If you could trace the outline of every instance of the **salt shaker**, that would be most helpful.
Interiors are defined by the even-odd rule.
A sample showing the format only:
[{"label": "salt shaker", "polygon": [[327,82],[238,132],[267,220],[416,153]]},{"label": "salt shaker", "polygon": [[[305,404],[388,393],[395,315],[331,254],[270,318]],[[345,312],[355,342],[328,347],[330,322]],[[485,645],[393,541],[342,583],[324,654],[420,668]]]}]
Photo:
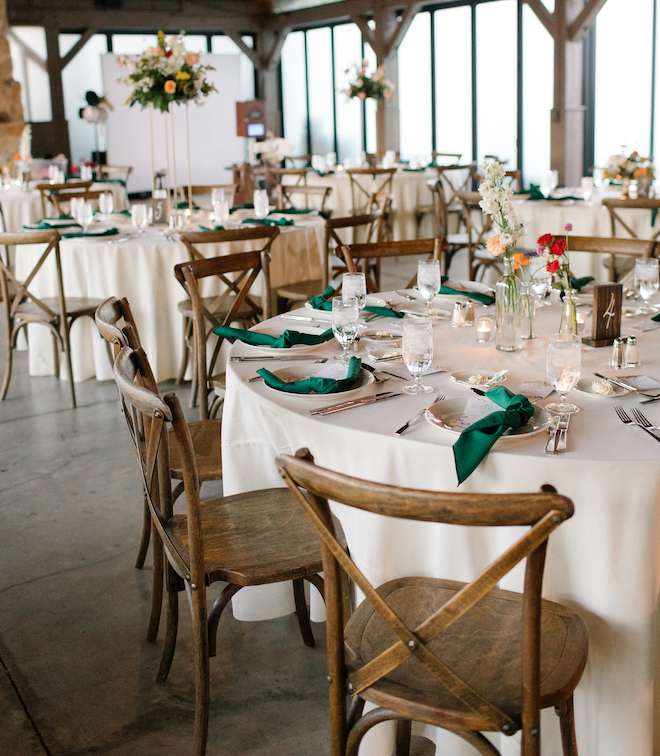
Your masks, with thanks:
[{"label": "salt shaker", "polygon": [[456,302],[452,313],[451,324],[452,327],[463,327],[465,324],[463,309],[463,304],[460,302]]},{"label": "salt shaker", "polygon": [[631,368],[640,366],[637,344],[635,336],[628,336],[625,348],[625,366]]},{"label": "salt shaker", "polygon": [[614,338],[612,356],[610,362],[610,367],[618,369],[624,367],[624,338]]},{"label": "salt shaker", "polygon": [[474,305],[472,301],[468,300],[465,304],[465,308],[464,323],[466,326],[470,326],[474,325],[475,321]]}]

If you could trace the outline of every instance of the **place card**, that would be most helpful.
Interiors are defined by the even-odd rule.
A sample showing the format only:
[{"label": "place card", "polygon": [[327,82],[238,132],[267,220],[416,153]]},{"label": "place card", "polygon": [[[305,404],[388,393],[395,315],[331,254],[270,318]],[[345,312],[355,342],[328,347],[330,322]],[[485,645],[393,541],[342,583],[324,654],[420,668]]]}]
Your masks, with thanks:
[{"label": "place card", "polygon": [[460,419],[454,427],[454,430],[462,431],[474,423],[495,412],[503,410],[501,407],[484,396],[471,395],[468,400],[464,411]]},{"label": "place card", "polygon": [[554,389],[548,382],[524,382],[519,385],[515,392],[516,394],[520,394],[526,397],[531,401],[537,401],[546,398]]},{"label": "place card", "polygon": [[325,365],[321,370],[314,374],[317,377],[328,378],[336,380],[342,380],[347,378],[348,372],[348,365],[338,362],[334,362]]},{"label": "place card", "polygon": [[621,332],[622,284],[616,284],[594,285],[593,296],[592,327],[592,338],[583,338],[583,343],[595,347],[611,346],[615,338],[619,337]]},{"label": "place card", "polygon": [[653,390],[660,389],[660,382],[649,376],[644,375],[624,376],[620,376],[622,381],[629,384],[639,390]]}]

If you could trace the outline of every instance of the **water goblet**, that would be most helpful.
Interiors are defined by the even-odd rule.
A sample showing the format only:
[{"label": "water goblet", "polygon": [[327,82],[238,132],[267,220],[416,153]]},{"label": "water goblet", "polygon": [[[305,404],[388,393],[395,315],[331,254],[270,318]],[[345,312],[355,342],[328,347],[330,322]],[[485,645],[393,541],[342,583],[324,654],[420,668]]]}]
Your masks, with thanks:
[{"label": "water goblet", "polygon": [[332,327],[334,336],[342,347],[343,351],[340,355],[335,356],[335,359],[347,365],[350,361],[348,350],[358,334],[359,324],[359,312],[358,301],[356,297],[352,297],[344,299],[344,297],[334,297],[332,301]]},{"label": "water goblet", "polygon": [[642,306],[636,311],[640,314],[647,314],[657,311],[658,307],[648,305],[648,301],[653,294],[658,291],[660,281],[659,272],[659,260],[655,258],[639,259],[635,259],[634,280],[634,285],[638,289],[643,302]]},{"label": "water goblet", "polygon": [[344,273],[342,276],[342,298],[347,299],[353,297],[357,298],[359,310],[363,310],[366,303],[366,286],[365,273]]},{"label": "water goblet", "polygon": [[560,396],[560,403],[554,402],[547,405],[546,409],[554,414],[564,415],[578,412],[580,408],[575,405],[566,402],[566,396],[575,386],[580,378],[581,366],[581,337],[571,334],[555,334],[550,337],[547,353],[546,371],[550,383]]},{"label": "water goblet", "polygon": [[334,152],[328,152],[325,159],[327,168],[332,169],[336,166],[337,162],[337,154]]},{"label": "water goblet", "polygon": [[414,378],[414,384],[410,386],[403,386],[403,392],[415,395],[433,392],[433,387],[422,385],[421,376],[430,367],[433,357],[433,335],[432,324],[428,321],[414,321],[406,319],[403,325],[403,339],[402,346],[403,358],[407,368]]},{"label": "water goblet", "polygon": [[83,227],[83,232],[87,232],[93,220],[93,209],[91,204],[86,202],[83,200],[82,204],[78,205],[77,212],[77,221]]},{"label": "water goblet", "polygon": [[431,306],[432,299],[439,291],[441,286],[440,263],[435,259],[430,261],[418,261],[417,286],[418,290],[426,303],[425,314],[434,316],[437,314]]},{"label": "water goblet", "polygon": [[582,177],[581,182],[581,188],[584,200],[587,205],[591,204],[590,200],[594,192],[594,179],[590,176]]},{"label": "water goblet", "polygon": [[216,202],[224,202],[226,199],[224,189],[220,188],[212,188],[211,199],[212,205],[215,205]]},{"label": "water goblet", "polygon": [[267,190],[263,189],[258,189],[254,191],[253,200],[255,214],[258,219],[263,219],[267,217],[269,210],[269,199]]},{"label": "water goblet", "polygon": [[131,207],[132,224],[138,229],[138,234],[142,234],[147,226],[148,222],[147,206],[144,204],[133,204]]},{"label": "water goblet", "polygon": [[113,195],[109,192],[105,192],[100,195],[99,200],[99,209],[101,214],[107,218],[113,211],[114,207]]},{"label": "water goblet", "polygon": [[534,273],[530,282],[536,298],[536,307],[550,306],[552,303],[550,302],[549,295],[552,289],[552,274],[547,272],[548,271],[544,267]]},{"label": "water goblet", "polygon": [[222,199],[223,200],[218,199],[213,202],[213,210],[216,224],[225,225],[229,217],[229,204],[226,200]]}]

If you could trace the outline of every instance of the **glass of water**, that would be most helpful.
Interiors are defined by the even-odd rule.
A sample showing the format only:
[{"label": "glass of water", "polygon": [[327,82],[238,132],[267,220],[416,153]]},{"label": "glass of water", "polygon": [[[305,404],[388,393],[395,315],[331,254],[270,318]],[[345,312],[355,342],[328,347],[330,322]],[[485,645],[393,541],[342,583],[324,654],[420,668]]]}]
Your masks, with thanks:
[{"label": "glass of water", "polygon": [[229,203],[224,199],[218,199],[213,202],[213,208],[216,224],[225,225],[229,217]]},{"label": "glass of water", "polygon": [[650,258],[642,259],[638,258],[635,262],[634,277],[634,283],[639,292],[643,302],[642,306],[639,308],[638,313],[645,314],[657,311],[657,307],[648,305],[648,301],[653,294],[658,291],[660,281],[659,274],[659,261],[655,258]]},{"label": "glass of water", "polygon": [[109,192],[105,192],[100,195],[99,200],[99,207],[101,214],[107,217],[113,212],[114,206],[113,195]]},{"label": "glass of water", "polygon": [[432,392],[434,387],[422,385],[421,376],[430,367],[433,357],[433,336],[432,323],[428,321],[416,321],[405,319],[403,326],[403,358],[407,368],[415,380],[414,385],[403,387],[403,391],[410,394],[422,394]]},{"label": "glass of water", "polygon": [[426,304],[426,314],[433,315],[437,314],[431,306],[432,299],[439,291],[441,287],[440,262],[436,260],[418,262],[417,287]]},{"label": "glass of water", "polygon": [[133,204],[131,207],[132,224],[138,229],[138,234],[142,234],[148,225],[148,219],[147,206],[144,204]]},{"label": "glass of water", "polygon": [[84,232],[87,232],[93,220],[93,208],[91,204],[83,201],[82,204],[79,204],[77,210],[77,221],[82,227]]},{"label": "glass of water", "polygon": [[363,310],[366,303],[366,286],[365,273],[344,273],[342,277],[342,298],[347,299],[353,297],[357,298],[359,310]]},{"label": "glass of water", "polygon": [[552,290],[552,274],[547,272],[545,266],[533,274],[530,283],[536,299],[536,307],[550,306],[552,304],[549,296]]},{"label": "glass of water", "polygon": [[560,394],[560,403],[554,402],[547,405],[546,409],[555,414],[570,414],[578,412],[580,408],[575,405],[566,402],[566,396],[575,386],[580,378],[581,368],[581,337],[571,334],[553,334],[548,345],[546,368],[548,378],[552,386]]},{"label": "glass of water", "polygon": [[357,297],[346,298],[342,297],[334,297],[332,301],[332,327],[334,335],[344,351],[339,355],[335,356],[336,359],[347,365],[350,361],[350,357],[348,353],[349,348],[357,336],[359,325],[359,309]]},{"label": "glass of water", "polygon": [[267,190],[263,189],[258,189],[254,191],[253,201],[255,214],[258,219],[263,219],[267,217],[269,210],[269,199]]}]

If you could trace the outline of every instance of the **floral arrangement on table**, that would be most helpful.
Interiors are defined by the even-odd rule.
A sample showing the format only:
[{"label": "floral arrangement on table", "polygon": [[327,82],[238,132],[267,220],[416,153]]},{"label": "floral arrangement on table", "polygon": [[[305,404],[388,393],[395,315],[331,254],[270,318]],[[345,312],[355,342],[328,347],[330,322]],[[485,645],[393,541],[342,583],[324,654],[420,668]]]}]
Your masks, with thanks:
[{"label": "floral arrangement on table", "polygon": [[[340,91],[350,99],[358,98],[362,100],[369,98],[380,100],[388,99],[392,97],[394,90],[394,85],[389,81],[385,79],[385,66],[379,65],[371,75],[367,72],[368,61],[363,59],[361,65],[355,65],[355,80],[349,83],[348,88]],[[350,74],[350,69],[346,69],[345,73]]]},{"label": "floral arrangement on table", "polygon": [[654,175],[654,167],[651,159],[640,156],[635,150],[631,155],[627,157],[622,154],[611,155],[608,159],[607,165],[604,170],[603,178],[618,179],[632,179],[647,178],[652,182]]},{"label": "floral arrangement on table", "polygon": [[129,71],[128,76],[118,77],[115,81],[133,88],[127,102],[131,106],[138,103],[143,108],[150,104],[164,113],[169,111],[169,104],[195,102],[202,105],[201,100],[216,90],[215,86],[206,79],[206,74],[215,69],[207,65],[200,65],[200,54],[187,51],[184,43],[185,31],[166,39],[163,31],[158,31],[158,46],[147,48],[138,61],[129,56],[118,56],[118,64]]},{"label": "floral arrangement on table", "polygon": [[478,189],[482,199],[479,204],[483,211],[489,216],[500,231],[488,238],[486,245],[488,251],[495,257],[503,255],[505,259],[512,259],[514,269],[518,269],[522,265],[526,265],[529,261],[523,253],[516,252],[516,245],[522,236],[523,228],[513,207],[512,201],[514,194],[510,184],[505,181],[505,166],[497,161],[488,161],[479,166],[484,175],[484,181],[480,185]]},{"label": "floral arrangement on table", "polygon": [[564,228],[567,236],[561,237],[552,235],[548,233],[541,236],[537,241],[537,252],[538,256],[544,256],[545,266],[546,271],[553,275],[553,288],[566,291],[571,290],[570,260],[569,262],[568,237],[567,235],[573,228],[571,223],[567,223]]}]

